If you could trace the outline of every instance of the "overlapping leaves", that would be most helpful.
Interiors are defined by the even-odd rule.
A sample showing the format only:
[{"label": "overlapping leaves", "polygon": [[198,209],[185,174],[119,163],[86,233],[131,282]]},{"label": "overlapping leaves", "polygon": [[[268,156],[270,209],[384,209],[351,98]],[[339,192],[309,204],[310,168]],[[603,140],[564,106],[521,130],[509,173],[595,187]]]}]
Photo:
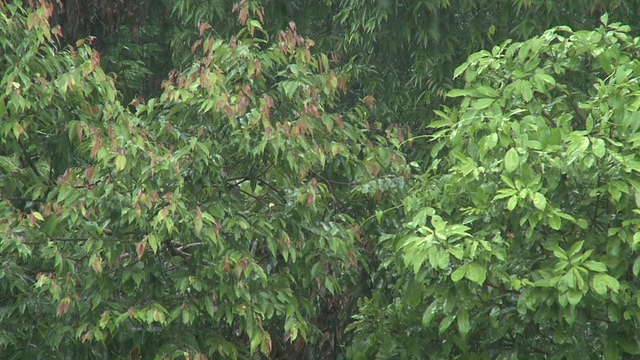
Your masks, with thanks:
[{"label": "overlapping leaves", "polygon": [[[640,308],[637,287],[640,191],[637,144],[640,64],[635,56],[640,40],[629,35],[627,27],[602,20],[606,25],[595,31],[575,31],[563,26],[521,43],[508,43],[474,54],[454,72],[465,80],[466,87],[450,91],[449,96],[462,98],[459,105],[436,112],[440,118],[431,124],[434,130],[433,164],[423,177],[423,189],[405,199],[405,209],[410,215],[406,234],[398,237],[397,248],[402,251],[401,262],[410,269],[422,285],[420,298],[424,307],[422,330],[416,332],[440,351],[432,357],[477,356],[484,358],[577,358],[599,353],[612,360],[622,353],[637,354],[640,348],[635,336]],[[398,304],[391,307],[411,318],[411,307]]]},{"label": "overlapping leaves", "polygon": [[134,101],[127,111],[117,100],[113,81],[100,70],[98,54],[85,44],[59,52],[51,42],[47,8],[24,10],[14,4],[3,6],[3,93],[0,102],[7,120],[1,127],[2,243],[2,327],[0,344],[9,356],[84,357],[111,355],[124,357],[211,356],[233,357],[286,352],[291,342],[318,341],[326,336],[316,325],[321,306],[340,306],[342,289],[350,284],[360,256],[356,241],[360,234],[351,201],[362,195],[353,188],[402,167],[402,157],[379,142],[368,141],[365,104],[345,113],[333,111],[334,100],[345,90],[344,80],[329,68],[328,57],[312,53],[313,42],[298,35],[294,23],[268,41],[262,26],[262,9],[251,2],[237,9],[243,30],[229,41],[208,34],[206,24],[200,27],[202,38],[190,48],[197,61],[182,72],[172,71],[159,98]]}]

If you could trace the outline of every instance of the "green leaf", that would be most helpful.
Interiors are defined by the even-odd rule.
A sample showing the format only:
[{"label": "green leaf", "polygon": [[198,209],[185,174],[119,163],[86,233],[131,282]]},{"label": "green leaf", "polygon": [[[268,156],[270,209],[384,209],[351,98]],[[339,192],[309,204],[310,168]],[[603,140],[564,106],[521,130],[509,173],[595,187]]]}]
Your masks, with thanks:
[{"label": "green leaf", "polygon": [[490,150],[494,149],[496,146],[498,142],[498,135],[497,133],[493,133],[489,135],[487,135],[486,139],[487,139],[485,144],[487,149]]},{"label": "green leaf", "polygon": [[555,257],[564,260],[568,260],[568,257],[565,251],[556,244],[554,244],[548,249],[552,250]]},{"label": "green leaf", "polygon": [[632,248],[633,251],[637,250],[638,246],[639,244],[640,246],[640,232],[636,232],[633,237],[632,244],[631,248]]},{"label": "green leaf", "polygon": [[544,287],[542,288],[554,287],[558,284],[561,278],[560,276],[556,276],[552,278],[547,278],[534,282],[533,285],[537,287]]},{"label": "green leaf", "polygon": [[449,252],[445,250],[441,250],[437,252],[437,262],[438,268],[443,270],[447,268],[450,262],[450,259]]},{"label": "green leaf", "polygon": [[441,120],[436,120],[429,123],[428,127],[431,128],[436,128],[447,127],[451,125],[452,123],[450,119],[439,119]]},{"label": "green leaf", "polygon": [[205,296],[205,308],[208,314],[212,317],[215,315],[215,310],[213,301],[211,296]]},{"label": "green leaf", "polygon": [[527,81],[522,81],[521,84],[521,89],[523,97],[524,102],[530,102],[533,97],[533,92],[531,84]]},{"label": "green leaf", "polygon": [[555,230],[559,230],[561,227],[562,222],[560,216],[559,216],[555,214],[551,214],[548,218],[548,223],[551,228]]},{"label": "green leaf", "polygon": [[556,83],[555,79],[551,76],[552,75],[541,73],[536,74],[536,76],[545,82],[551,84],[551,85],[555,85]]},{"label": "green leaf", "polygon": [[603,139],[594,139],[596,140],[592,140],[592,148],[593,152],[596,157],[601,158],[606,154],[606,148],[605,143]]},{"label": "green leaf", "polygon": [[577,305],[579,303],[583,296],[581,291],[572,289],[569,289],[567,293],[567,298],[569,303],[573,306]]},{"label": "green leaf", "polygon": [[422,325],[424,328],[428,327],[431,322],[435,316],[438,303],[437,301],[433,301],[427,308],[424,312],[423,314],[422,321]]},{"label": "green leaf", "polygon": [[250,339],[250,350],[252,353],[256,351],[262,342],[263,338],[263,334],[262,331],[255,331]]},{"label": "green leaf", "polygon": [[457,282],[461,280],[465,275],[467,270],[467,264],[466,264],[457,268],[451,275],[451,277],[452,281]]},{"label": "green leaf", "polygon": [[467,270],[465,273],[465,277],[470,280],[481,285],[485,282],[487,270],[485,266],[477,263],[469,263]]},{"label": "green leaf", "polygon": [[149,234],[147,237],[147,241],[151,248],[154,254],[156,254],[158,250],[159,246],[159,241],[157,237],[153,234]]},{"label": "green leaf", "polygon": [[568,257],[571,259],[572,259],[582,250],[584,243],[584,242],[585,241],[581,240],[572,245],[568,253]]},{"label": "green leaf", "polygon": [[327,289],[332,294],[330,295],[334,295],[335,290],[334,288],[334,284],[330,277],[326,277],[325,280],[325,286]]},{"label": "green leaf", "polygon": [[583,219],[577,219],[576,222],[577,225],[584,230],[586,230],[588,228],[589,224],[587,220]]},{"label": "green leaf", "polygon": [[262,26],[258,20],[252,19],[254,20],[250,20],[249,23],[250,25],[261,30],[262,30]]},{"label": "green leaf", "polygon": [[468,62],[464,62],[454,70],[453,77],[454,79],[458,77],[469,67],[469,63]]},{"label": "green leaf", "polygon": [[464,248],[461,246],[453,246],[448,249],[450,254],[454,256],[456,259],[461,260],[464,258]]},{"label": "green leaf", "polygon": [[544,211],[547,203],[544,195],[538,192],[535,192],[533,196],[533,203],[535,207],[539,210]]},{"label": "green leaf", "polygon": [[517,195],[517,190],[513,189],[499,189],[497,195],[495,195],[493,199],[494,201],[497,200]]},{"label": "green leaf", "polygon": [[490,87],[486,86],[481,86],[476,89],[481,93],[481,94],[490,97],[495,98],[499,97],[500,94],[494,89]]},{"label": "green leaf", "polygon": [[126,166],[127,159],[124,155],[120,154],[116,157],[115,165],[116,163],[116,171],[120,171],[124,169]]},{"label": "green leaf", "polygon": [[609,339],[606,343],[605,347],[604,348],[604,356],[605,360],[619,360],[620,356],[617,344],[616,344],[614,339]]},{"label": "green leaf", "polygon": [[591,260],[587,260],[581,265],[584,267],[592,271],[597,272],[605,272],[607,271],[607,267],[604,263]]},{"label": "green leaf", "polygon": [[637,355],[640,351],[640,345],[638,339],[634,336],[630,334],[630,336],[628,337],[620,337],[616,340],[618,340],[618,344],[623,351],[628,354]]},{"label": "green leaf", "polygon": [[479,110],[487,108],[496,100],[493,99],[479,99],[472,101],[471,107],[474,109]]},{"label": "green leaf", "polygon": [[595,292],[601,295],[607,294],[607,289],[609,289],[616,293],[618,292],[620,286],[618,280],[606,274],[599,273],[594,276],[592,283],[592,287]]},{"label": "green leaf", "polygon": [[446,96],[454,98],[455,97],[460,97],[469,96],[471,93],[471,91],[467,89],[453,89],[449,91]]},{"label": "green leaf", "polygon": [[283,87],[285,92],[285,95],[290,99],[292,98],[299,85],[300,84],[296,81],[285,81],[281,83]]},{"label": "green leaf", "polygon": [[376,210],[375,214],[376,220],[379,222],[377,223],[381,223],[382,219],[384,215],[384,212],[380,210]]},{"label": "green leaf", "polygon": [[507,207],[509,211],[511,211],[517,206],[518,202],[518,196],[513,196],[508,200]]},{"label": "green leaf", "polygon": [[465,309],[458,312],[457,317],[457,321],[459,332],[462,338],[465,339],[467,336],[470,330],[469,312]]},{"label": "green leaf", "polygon": [[638,276],[640,273],[640,256],[636,258],[632,266],[632,271],[635,277],[639,277]]},{"label": "green leaf", "polygon": [[520,159],[518,152],[513,148],[512,148],[507,151],[507,152],[504,159],[504,166],[506,171],[510,173],[512,172],[518,167]]},{"label": "green leaf", "polygon": [[448,315],[441,321],[439,325],[438,334],[442,334],[443,333],[450,327],[453,322],[455,318],[456,317],[452,315]]}]

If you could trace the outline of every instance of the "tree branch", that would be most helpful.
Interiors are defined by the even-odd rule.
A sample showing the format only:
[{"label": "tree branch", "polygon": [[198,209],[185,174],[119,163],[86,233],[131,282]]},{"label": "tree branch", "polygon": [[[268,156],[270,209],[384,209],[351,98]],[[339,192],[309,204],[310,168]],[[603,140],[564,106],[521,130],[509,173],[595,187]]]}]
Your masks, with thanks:
[{"label": "tree branch", "polygon": [[40,173],[31,159],[23,143],[18,139],[18,141],[17,141],[21,148],[24,156],[25,160],[37,177],[41,177]]}]

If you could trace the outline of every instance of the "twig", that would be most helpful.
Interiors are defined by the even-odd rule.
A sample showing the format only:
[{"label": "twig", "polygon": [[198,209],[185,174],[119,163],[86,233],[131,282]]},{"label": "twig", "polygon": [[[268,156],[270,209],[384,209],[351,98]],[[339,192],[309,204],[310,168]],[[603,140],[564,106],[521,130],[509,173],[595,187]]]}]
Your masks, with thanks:
[{"label": "twig", "polygon": [[258,179],[258,182],[261,184],[266,186],[272,190],[282,199],[284,205],[285,204],[287,203],[286,199],[282,193],[277,189],[268,183],[260,179]]},{"label": "twig", "polygon": [[21,148],[24,155],[25,160],[28,164],[37,177],[41,177],[40,173],[33,162],[28,154],[26,149],[23,143],[18,139],[18,141],[17,141]]}]

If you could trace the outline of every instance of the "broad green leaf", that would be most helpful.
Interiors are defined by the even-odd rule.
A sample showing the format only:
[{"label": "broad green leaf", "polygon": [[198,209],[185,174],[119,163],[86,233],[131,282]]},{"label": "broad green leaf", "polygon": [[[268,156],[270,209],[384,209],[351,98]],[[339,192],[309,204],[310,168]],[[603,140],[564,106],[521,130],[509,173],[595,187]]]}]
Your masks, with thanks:
[{"label": "broad green leaf", "polygon": [[460,76],[469,66],[469,64],[470,63],[466,62],[464,63],[463,63],[454,70],[453,77],[456,78]]},{"label": "broad green leaf", "polygon": [[535,207],[539,210],[544,211],[546,207],[547,202],[545,197],[543,194],[536,192],[533,196],[533,203]]},{"label": "broad green leaf", "polygon": [[263,335],[262,331],[255,331],[250,339],[250,348],[252,353],[256,351],[262,342],[263,340]]},{"label": "broad green leaf", "polygon": [[334,291],[335,292],[333,280],[330,277],[326,277],[325,280],[325,286],[328,291],[333,295],[334,295]]},{"label": "broad green leaf", "polygon": [[636,355],[640,353],[640,344],[638,343],[638,339],[634,336],[630,334],[629,336],[619,337],[617,342],[621,349],[628,354]]},{"label": "broad green leaf", "polygon": [[594,291],[601,295],[607,294],[607,288],[614,292],[618,292],[620,286],[618,280],[606,274],[598,273],[593,278],[592,283],[592,287]]},{"label": "broad green leaf", "polygon": [[512,148],[507,151],[507,152],[504,159],[504,166],[506,171],[510,173],[514,171],[519,165],[520,159],[518,152],[513,148]]},{"label": "broad green leaf", "polygon": [[449,252],[445,250],[441,250],[437,252],[437,267],[444,270],[445,269],[449,266],[450,260]]},{"label": "broad green leaf", "polygon": [[470,326],[469,313],[466,309],[458,312],[457,317],[457,322],[460,335],[463,339],[465,339],[470,331]]},{"label": "broad green leaf", "polygon": [[493,99],[478,99],[473,101],[472,102],[472,108],[479,110],[488,108],[495,100]]},{"label": "broad green leaf", "polygon": [[618,346],[617,345],[614,339],[609,339],[606,344],[604,348],[604,356],[605,360],[618,360],[620,355],[619,354]]},{"label": "broad green leaf", "polygon": [[452,122],[451,121],[450,119],[439,119],[441,120],[436,120],[429,123],[428,127],[431,128],[437,128],[446,127],[450,126]]},{"label": "broad green leaf", "polygon": [[577,305],[579,303],[583,296],[581,291],[577,290],[569,289],[567,293],[567,298],[569,303],[573,306]]},{"label": "broad green leaf", "polygon": [[447,97],[458,97],[469,96],[471,93],[471,91],[467,89],[452,89],[447,93]]},{"label": "broad green leaf", "polygon": [[462,246],[453,246],[448,249],[450,254],[454,256],[456,259],[461,260],[464,258],[464,250]]},{"label": "broad green leaf", "polygon": [[607,267],[604,263],[591,260],[587,260],[581,265],[584,267],[592,271],[597,272],[605,272],[607,271]]},{"label": "broad green leaf", "polygon": [[157,236],[153,234],[149,234],[147,237],[147,241],[153,252],[156,254],[159,248],[159,242]]},{"label": "broad green leaf", "polygon": [[640,273],[640,256],[634,260],[632,267],[632,271],[635,277],[639,277],[638,276]]},{"label": "broad green leaf", "polygon": [[596,140],[592,140],[592,147],[594,155],[598,157],[598,158],[602,158],[606,153],[606,150],[605,143],[603,139],[594,139]]},{"label": "broad green leaf", "polygon": [[427,308],[424,312],[423,314],[422,321],[422,326],[426,328],[427,327],[428,327],[435,316],[436,314],[436,310],[438,305],[437,301],[433,301]]},{"label": "broad green leaf", "polygon": [[215,314],[215,310],[213,301],[211,297],[212,296],[205,296],[205,309],[209,315],[213,317]]},{"label": "broad green leaf", "polygon": [[530,102],[533,97],[533,92],[531,84],[527,81],[522,81],[521,84],[521,89],[524,101],[526,102]]},{"label": "broad green leaf", "polygon": [[116,158],[115,163],[116,167],[116,171],[120,171],[124,169],[126,166],[127,160],[125,156],[121,154],[119,154]]},{"label": "broad green leaf", "polygon": [[533,283],[534,286],[539,287],[544,287],[546,288],[551,287],[555,287],[559,282],[561,278],[560,276],[556,276],[552,278],[548,278],[540,280],[539,280]]},{"label": "broad green leaf", "polygon": [[382,219],[384,215],[384,212],[380,210],[376,210],[375,214],[376,220],[379,222],[377,223],[381,223]]},{"label": "broad green leaf", "polygon": [[589,222],[587,220],[583,219],[578,219],[577,218],[576,223],[579,227],[583,229],[587,229],[589,225]]},{"label": "broad green leaf", "polygon": [[556,81],[551,75],[542,73],[539,73],[535,75],[544,81],[548,83],[551,85],[555,85],[556,83]]},{"label": "broad green leaf", "polygon": [[637,250],[638,246],[639,244],[640,246],[640,232],[636,232],[633,237],[633,241],[632,242],[631,247],[633,251]]},{"label": "broad green leaf", "polygon": [[491,150],[495,148],[498,142],[498,134],[494,133],[492,133],[486,137],[487,140],[485,146],[486,144],[487,149]]},{"label": "broad green leaf", "polygon": [[551,228],[555,230],[559,230],[561,228],[562,222],[560,216],[559,216],[555,214],[550,214],[548,218],[548,223]]},{"label": "broad green leaf", "polygon": [[440,322],[438,330],[438,334],[441,334],[445,332],[451,325],[455,319],[455,316],[451,315],[448,315]]},{"label": "broad green leaf", "polygon": [[470,280],[481,285],[483,284],[486,278],[487,270],[485,266],[478,263],[469,263],[467,270],[465,273],[465,277]]},{"label": "broad green leaf", "polygon": [[468,265],[466,264],[457,268],[451,275],[451,279],[455,282],[457,282],[461,280],[465,275],[466,274]]},{"label": "broad green leaf", "polygon": [[517,194],[517,190],[513,189],[500,189],[499,191],[498,189],[498,194],[494,196],[493,201],[513,196]]},{"label": "broad green leaf", "polygon": [[285,93],[286,96],[290,99],[292,98],[299,85],[300,84],[296,81],[286,81],[282,83]]},{"label": "broad green leaf", "polygon": [[555,257],[564,260],[568,260],[568,257],[565,251],[556,244],[554,244],[548,249],[552,250]]},{"label": "broad green leaf", "polygon": [[570,290],[575,289],[577,289],[577,278],[576,274],[572,271],[568,271],[568,272],[561,276],[560,280],[557,285],[559,291],[565,293]]},{"label": "broad green leaf", "polygon": [[490,87],[486,86],[481,86],[476,89],[481,93],[481,94],[490,97],[495,98],[499,97],[499,92],[494,89]]}]

